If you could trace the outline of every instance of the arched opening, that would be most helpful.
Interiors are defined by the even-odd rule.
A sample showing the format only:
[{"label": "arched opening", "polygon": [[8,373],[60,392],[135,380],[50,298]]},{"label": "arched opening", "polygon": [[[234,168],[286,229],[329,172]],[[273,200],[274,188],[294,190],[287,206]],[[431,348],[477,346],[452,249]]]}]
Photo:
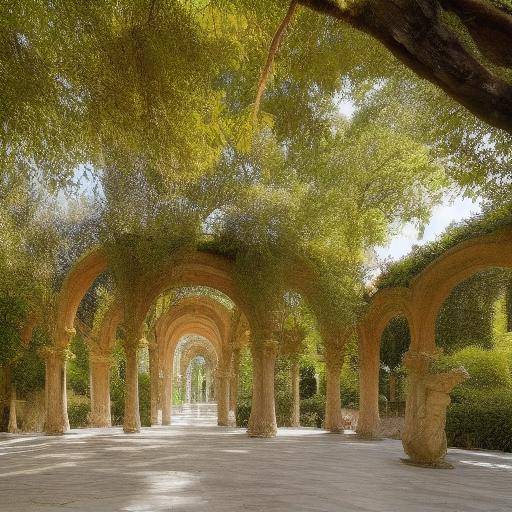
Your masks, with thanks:
[{"label": "arched opening", "polygon": [[512,334],[510,330],[510,294],[512,269],[493,267],[473,274],[455,286],[440,307],[435,326],[436,345],[444,351],[436,363],[440,370],[447,371],[464,366],[470,377],[454,389],[451,394],[452,401],[447,410],[446,434],[448,445],[465,448],[481,448],[512,451],[512,429],[510,425],[512,406]]},{"label": "arched opening", "polygon": [[381,336],[380,351],[379,394],[379,412],[381,417],[400,416],[404,414],[405,408],[405,370],[402,360],[404,355],[409,348],[411,337],[408,322],[406,316],[400,315],[392,319],[383,331]]}]

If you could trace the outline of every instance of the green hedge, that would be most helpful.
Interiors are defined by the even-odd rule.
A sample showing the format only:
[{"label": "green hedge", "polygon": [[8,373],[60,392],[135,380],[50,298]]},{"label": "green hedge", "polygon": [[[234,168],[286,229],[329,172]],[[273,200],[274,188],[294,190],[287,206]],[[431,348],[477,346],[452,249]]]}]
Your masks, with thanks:
[{"label": "green hedge", "polygon": [[454,394],[453,403],[448,407],[446,431],[449,445],[468,449],[479,448],[512,452],[512,390],[508,389],[486,390],[477,390],[461,389]]},{"label": "green hedge", "polygon": [[68,394],[67,410],[70,426],[72,428],[84,428],[89,426],[90,401],[87,397],[79,395]]},{"label": "green hedge", "polygon": [[[301,426],[308,427],[314,427],[321,428],[323,424],[325,413],[325,396],[321,395],[316,395],[307,399],[301,400],[300,405],[300,416]],[[237,404],[237,427],[247,428],[251,410],[251,400],[239,400]],[[278,426],[285,426],[289,425],[289,418],[286,419],[286,424],[282,424],[278,419]],[[278,417],[278,408],[276,402],[276,417]]]},{"label": "green hedge", "polygon": [[475,388],[479,389],[488,388],[499,388],[504,387],[508,388],[512,386],[512,377],[508,358],[504,356],[503,352],[486,350],[478,347],[467,347],[449,356],[444,356],[435,365],[438,370],[463,366],[468,371],[470,378],[464,383],[462,387],[467,388]]},{"label": "green hedge", "polygon": [[310,427],[322,428],[325,416],[325,395],[316,395],[307,399],[301,400],[300,409],[300,418],[301,426]]}]

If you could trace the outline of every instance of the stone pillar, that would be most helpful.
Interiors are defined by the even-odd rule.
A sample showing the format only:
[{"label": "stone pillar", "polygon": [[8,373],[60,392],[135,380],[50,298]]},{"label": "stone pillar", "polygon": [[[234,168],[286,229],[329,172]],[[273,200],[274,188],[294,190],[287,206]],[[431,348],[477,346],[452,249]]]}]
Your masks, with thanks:
[{"label": "stone pillar", "polygon": [[124,347],[126,358],[125,391],[125,403],[123,429],[125,433],[133,433],[140,432],[141,423],[140,422],[138,384],[138,344],[125,344]]},{"label": "stone pillar", "polygon": [[69,421],[67,415],[66,371],[66,349],[53,347],[46,349],[42,355],[45,360],[45,402],[46,410],[44,431],[50,435],[57,435],[62,434],[69,429]]},{"label": "stone pillar", "polygon": [[151,425],[159,425],[161,422],[161,416],[159,413],[161,406],[159,365],[158,348],[154,342],[150,342],[148,347],[149,357],[150,392],[150,407]]},{"label": "stone pillar", "polygon": [[443,461],[448,447],[445,432],[446,418],[446,410],[451,401],[449,394],[455,386],[466,380],[469,376],[465,370],[461,368],[442,373],[431,373],[431,365],[438,355],[421,352],[415,352],[410,349],[404,356],[403,360],[408,372],[408,392],[407,396],[404,431],[402,435],[402,442],[405,452],[410,458],[408,462],[418,465],[443,468],[452,466]]},{"label": "stone pillar", "polygon": [[8,433],[17,433],[18,431],[17,421],[16,408],[16,389],[15,384],[11,383],[10,403],[9,412]]},{"label": "stone pillar", "polygon": [[186,370],[185,387],[185,403],[189,404],[191,403],[192,393],[192,373],[190,365],[189,365]]},{"label": "stone pillar", "polygon": [[218,392],[217,399],[218,423],[219,426],[228,426],[229,422],[229,371],[224,369],[220,369],[216,372],[216,376],[218,380],[217,385]]},{"label": "stone pillar", "polygon": [[357,433],[360,437],[368,439],[375,439],[379,437],[380,431],[379,404],[379,377],[380,355],[380,340],[364,331],[360,331],[359,336],[359,361],[360,365],[359,374],[359,387],[360,391],[359,406],[359,415],[357,427]]},{"label": "stone pillar", "polygon": [[290,425],[293,427],[300,427],[300,361],[298,357],[293,357],[290,371],[292,394],[292,408],[291,412]]},{"label": "stone pillar", "polygon": [[172,375],[169,369],[165,369],[164,373],[162,387],[162,425],[171,425],[172,407]]},{"label": "stone pillar", "polygon": [[251,413],[248,428],[248,433],[250,437],[275,437],[277,433],[277,426],[275,410],[274,383],[275,360],[277,355],[278,343],[272,340],[268,340],[258,344],[253,344],[252,348],[253,364],[253,379],[252,402]]},{"label": "stone pillar", "polygon": [[239,380],[240,358],[240,348],[233,349],[232,363],[232,367],[230,375],[229,394],[229,425],[235,427],[236,425],[237,406],[238,394]]},{"label": "stone pillar", "polygon": [[325,361],[326,365],[326,403],[324,424],[324,428],[334,433],[342,432],[344,423],[341,408],[340,383],[340,376],[344,355],[343,348],[333,344],[328,344],[326,347]]},{"label": "stone pillar", "polygon": [[107,355],[95,354],[90,354],[90,386],[91,404],[90,427],[111,427],[110,381],[111,357]]}]

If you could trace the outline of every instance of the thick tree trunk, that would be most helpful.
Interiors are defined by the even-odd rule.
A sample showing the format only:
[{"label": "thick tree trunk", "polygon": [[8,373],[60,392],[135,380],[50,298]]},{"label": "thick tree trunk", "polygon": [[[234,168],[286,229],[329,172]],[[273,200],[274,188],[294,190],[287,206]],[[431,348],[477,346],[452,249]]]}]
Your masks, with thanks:
[{"label": "thick tree trunk", "polygon": [[[303,5],[344,21],[359,29],[372,35],[382,43],[399,59],[416,73],[442,88],[445,92],[485,122],[512,133],[512,86],[480,63],[460,41],[456,32],[443,22],[441,1],[435,0],[399,0],[377,1],[339,2],[331,0],[299,0]],[[444,7],[462,16],[462,20],[475,35],[477,28],[481,41],[497,41],[489,44],[494,48],[494,61],[509,62],[510,56],[509,43],[499,51],[495,48],[501,46],[500,41],[509,42],[512,36],[505,30],[512,18],[507,13],[501,13],[499,22],[495,20],[491,22],[491,15],[466,18],[468,0],[443,0]],[[476,12],[475,5],[484,6],[490,2],[473,1],[473,11]],[[490,54],[491,50],[487,49],[486,54]],[[479,44],[478,36],[475,41]]]},{"label": "thick tree trunk", "polygon": [[111,358],[108,356],[91,354],[90,361],[90,383],[91,405],[90,426],[100,428],[111,427],[110,381],[110,376]]},{"label": "thick tree trunk", "polygon": [[291,414],[290,423],[292,427],[300,427],[300,364],[298,359],[295,357],[292,361],[291,370],[291,377],[292,399],[292,409]]},{"label": "thick tree trunk", "polygon": [[269,340],[252,347],[253,363],[253,385],[251,414],[249,419],[248,434],[252,437],[275,437],[277,433],[277,426],[275,410],[274,383],[275,363],[278,343]]},{"label": "thick tree trunk", "polygon": [[140,420],[138,386],[138,363],[137,344],[125,346],[124,348],[126,356],[125,394],[125,405],[123,427],[124,433],[135,433],[140,432],[141,424]]}]

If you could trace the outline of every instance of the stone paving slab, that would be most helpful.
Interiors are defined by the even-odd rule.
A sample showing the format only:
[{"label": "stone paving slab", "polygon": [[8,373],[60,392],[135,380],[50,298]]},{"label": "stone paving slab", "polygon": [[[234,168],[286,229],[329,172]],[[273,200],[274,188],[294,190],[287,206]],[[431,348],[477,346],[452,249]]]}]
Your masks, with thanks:
[{"label": "stone paving slab", "polygon": [[330,434],[314,429],[281,429],[276,439],[249,439],[243,429],[197,426],[148,427],[139,434],[125,435],[118,429],[94,429],[74,430],[60,438],[38,435],[0,436],[0,512],[94,511],[161,512],[201,511],[216,512],[266,511],[313,512],[329,511],[380,512],[512,512],[512,455],[498,452],[450,450],[449,459],[455,466],[455,470],[437,470],[412,467],[399,463],[403,454],[400,442],[391,440],[368,442],[357,440],[354,436]]}]

